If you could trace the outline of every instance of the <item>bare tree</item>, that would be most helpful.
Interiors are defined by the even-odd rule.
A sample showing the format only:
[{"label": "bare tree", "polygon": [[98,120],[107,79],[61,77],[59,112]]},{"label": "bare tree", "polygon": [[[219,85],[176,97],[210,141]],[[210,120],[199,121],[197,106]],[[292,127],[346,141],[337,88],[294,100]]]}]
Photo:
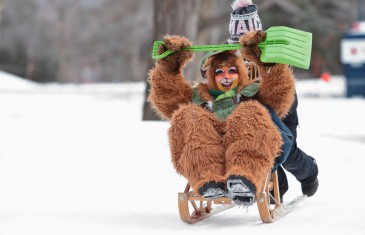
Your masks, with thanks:
[{"label": "bare tree", "polygon": [[[199,8],[201,0],[187,0],[183,1],[169,0],[154,0],[154,23],[153,40],[161,40],[165,34],[172,34],[181,35],[186,37],[193,41],[197,38],[198,16]],[[147,82],[145,94],[145,101],[143,109],[143,120],[159,120],[155,113],[152,109],[147,99],[149,94],[149,90],[150,88],[148,82]],[[153,63],[152,59],[150,59],[150,67],[152,67]]]},{"label": "bare tree", "polygon": [[2,11],[4,7],[4,3],[3,0],[0,0],[0,24],[1,22]]},{"label": "bare tree", "polygon": [[70,62],[71,54],[70,42],[71,40],[70,29],[69,29],[71,25],[66,21],[69,20],[69,16],[79,7],[79,2],[71,0],[48,0],[49,4],[55,9],[57,16],[57,28],[59,36],[58,39],[59,62],[59,66],[58,81],[63,83],[72,82],[70,71],[71,69],[71,60]]}]

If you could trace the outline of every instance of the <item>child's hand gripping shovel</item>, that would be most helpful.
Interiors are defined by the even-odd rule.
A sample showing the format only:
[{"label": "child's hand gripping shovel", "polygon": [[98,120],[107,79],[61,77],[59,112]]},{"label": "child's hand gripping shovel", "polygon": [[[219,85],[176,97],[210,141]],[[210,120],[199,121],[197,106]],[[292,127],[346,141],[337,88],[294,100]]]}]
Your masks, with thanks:
[{"label": "child's hand gripping shovel", "polygon": [[[262,52],[260,60],[265,63],[279,63],[286,64],[305,69],[309,68],[312,44],[312,35],[311,33],[283,26],[275,26],[266,30],[266,39],[258,45]],[[198,45],[184,48],[183,50],[200,51],[213,51],[232,50],[236,50],[240,48],[240,44],[220,44],[216,45]],[[153,46],[152,57],[154,59],[161,59],[173,53],[173,50],[168,50],[159,55],[158,52],[159,46],[165,44],[161,41],[155,41]]]}]

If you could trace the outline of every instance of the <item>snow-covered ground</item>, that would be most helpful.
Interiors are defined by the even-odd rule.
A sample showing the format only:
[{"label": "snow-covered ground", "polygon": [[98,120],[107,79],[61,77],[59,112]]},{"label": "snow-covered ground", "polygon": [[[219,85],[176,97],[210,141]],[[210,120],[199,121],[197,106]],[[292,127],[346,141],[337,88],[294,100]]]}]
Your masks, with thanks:
[{"label": "snow-covered ground", "polygon": [[[0,72],[0,235],[15,234],[88,234],[210,234],[332,234],[365,234],[365,189],[363,185],[365,177],[365,98],[344,99],[344,81],[342,77],[335,77],[328,83],[318,80],[298,81],[300,125],[298,141],[301,148],[317,159],[320,170],[319,178],[320,186],[316,195],[308,199],[289,214],[272,224],[262,224],[256,206],[246,209],[236,207],[216,215],[194,225],[183,223],[178,216],[177,193],[183,191],[186,181],[175,172],[171,165],[167,137],[168,123],[160,121],[141,122],[144,83],[99,85],[37,85]],[[286,203],[301,193],[300,184],[289,174],[290,189],[284,199]]]}]

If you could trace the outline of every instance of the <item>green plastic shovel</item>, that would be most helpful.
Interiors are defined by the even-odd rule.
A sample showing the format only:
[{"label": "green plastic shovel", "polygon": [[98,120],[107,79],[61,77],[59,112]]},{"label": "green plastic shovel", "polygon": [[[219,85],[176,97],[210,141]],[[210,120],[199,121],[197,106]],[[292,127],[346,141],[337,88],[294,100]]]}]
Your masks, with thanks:
[{"label": "green plastic shovel", "polygon": [[[236,50],[240,48],[240,45],[238,44],[218,44],[216,45],[199,45],[183,48],[183,50],[196,51],[194,52],[205,51],[219,51],[232,50]],[[175,52],[171,50],[168,50],[162,53],[163,54],[158,54],[158,52],[159,46],[164,45],[163,41],[155,41],[153,46],[152,57],[154,59],[159,59],[164,58],[173,53]]]},{"label": "green plastic shovel", "polygon": [[[312,34],[308,32],[303,31],[283,26],[275,26],[266,30],[266,39],[258,45],[262,52],[260,60],[265,63],[279,63],[286,64],[305,69],[309,68],[312,44]],[[236,50],[240,48],[240,44],[219,44],[217,45],[199,45],[183,48],[183,50],[198,51],[213,51]],[[165,44],[161,41],[155,41],[153,46],[152,57],[154,59],[161,59],[173,53],[173,50],[168,50],[159,55],[158,52],[159,47]]]},{"label": "green plastic shovel", "polygon": [[262,52],[260,60],[265,63],[277,63],[286,64],[305,69],[308,69],[310,64],[312,44],[312,35],[311,33],[295,29],[283,26],[275,26],[277,27],[272,27],[266,30],[266,37],[264,41],[258,45]]}]

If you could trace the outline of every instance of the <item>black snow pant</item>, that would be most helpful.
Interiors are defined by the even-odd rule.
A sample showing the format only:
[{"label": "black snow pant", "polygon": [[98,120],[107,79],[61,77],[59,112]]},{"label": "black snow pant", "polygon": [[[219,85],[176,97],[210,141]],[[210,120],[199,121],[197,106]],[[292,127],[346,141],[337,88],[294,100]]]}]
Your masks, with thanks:
[{"label": "black snow pant", "polygon": [[[284,123],[292,133],[294,138],[292,147],[288,157],[286,161],[282,165],[287,171],[294,175],[299,182],[303,182],[310,177],[317,176],[318,174],[318,167],[314,158],[308,155],[297,146],[296,137],[297,139],[297,127],[299,123],[297,112],[298,102],[297,98],[297,94],[295,92],[295,99],[288,115],[283,120]],[[280,194],[283,195],[288,189],[288,184],[285,172],[280,166],[277,171],[278,175]]]}]

